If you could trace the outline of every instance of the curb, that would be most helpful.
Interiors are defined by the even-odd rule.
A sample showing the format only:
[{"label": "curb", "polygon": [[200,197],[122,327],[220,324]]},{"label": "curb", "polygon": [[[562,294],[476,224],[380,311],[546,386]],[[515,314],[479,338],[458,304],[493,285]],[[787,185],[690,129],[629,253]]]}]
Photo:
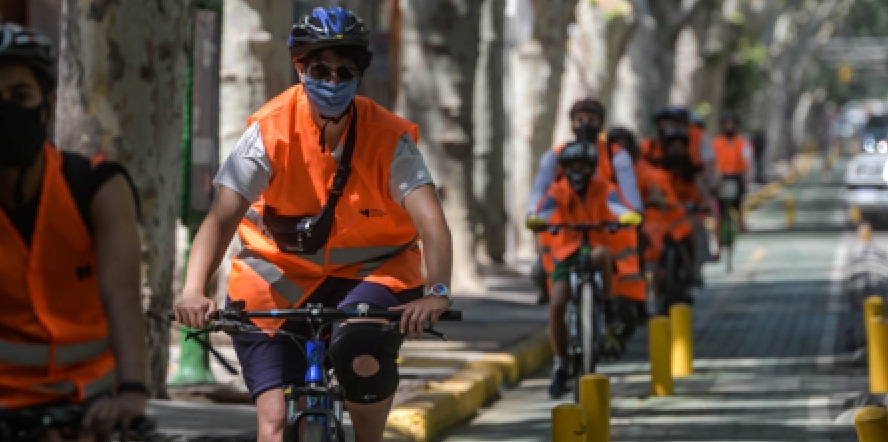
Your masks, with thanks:
[{"label": "curb", "polygon": [[799,154],[790,162],[793,166],[782,178],[770,182],[753,192],[749,192],[745,198],[743,210],[748,211],[756,208],[763,203],[774,198],[788,186],[793,184],[811,172],[816,156],[812,154]]},{"label": "curb", "polygon": [[412,442],[424,442],[435,440],[441,433],[473,416],[480,408],[496,399],[503,385],[512,386],[544,366],[552,358],[547,334],[545,330],[536,333],[528,339],[512,346],[501,352],[490,352],[481,356],[476,360],[465,363],[462,369],[444,381],[430,383],[426,391],[392,409],[388,419],[385,440]]}]

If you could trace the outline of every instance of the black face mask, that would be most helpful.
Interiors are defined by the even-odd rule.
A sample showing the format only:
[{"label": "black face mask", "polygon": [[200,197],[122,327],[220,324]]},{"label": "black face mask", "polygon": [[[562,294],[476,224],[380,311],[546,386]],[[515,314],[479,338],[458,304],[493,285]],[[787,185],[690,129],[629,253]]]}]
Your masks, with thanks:
[{"label": "black face mask", "polygon": [[589,141],[596,142],[600,131],[600,126],[593,125],[587,123],[574,128],[573,129],[575,136],[578,141]]},{"label": "black face mask", "polygon": [[591,177],[590,175],[585,173],[572,171],[566,171],[565,175],[569,182],[572,188],[578,193],[582,195],[586,190],[589,184]]},{"label": "black face mask", "polygon": [[0,166],[27,166],[33,163],[37,157],[46,139],[47,133],[47,120],[48,106],[46,102],[39,106],[32,108],[24,107],[6,100],[0,100]]}]

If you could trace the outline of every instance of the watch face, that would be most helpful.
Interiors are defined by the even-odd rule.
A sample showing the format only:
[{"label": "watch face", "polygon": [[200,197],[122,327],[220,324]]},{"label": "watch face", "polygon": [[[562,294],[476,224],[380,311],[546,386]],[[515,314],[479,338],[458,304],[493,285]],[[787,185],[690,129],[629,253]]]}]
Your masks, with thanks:
[{"label": "watch face", "polygon": [[446,296],[449,292],[449,290],[446,285],[439,283],[430,287],[429,292],[431,294],[439,296]]}]

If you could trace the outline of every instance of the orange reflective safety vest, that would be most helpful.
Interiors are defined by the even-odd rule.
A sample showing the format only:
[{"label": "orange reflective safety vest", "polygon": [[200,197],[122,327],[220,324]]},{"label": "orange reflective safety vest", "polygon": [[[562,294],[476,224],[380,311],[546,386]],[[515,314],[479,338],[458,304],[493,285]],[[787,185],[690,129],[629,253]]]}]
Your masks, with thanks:
[{"label": "orange reflective safety vest", "polygon": [[[615,173],[611,162],[611,158],[607,149],[607,139],[605,133],[600,133],[597,145],[597,150],[599,158],[598,165],[597,176],[603,177],[610,182],[615,182]],[[550,274],[554,269],[555,264],[550,253],[551,248],[549,242],[552,236],[543,232],[536,234],[540,247],[540,256],[543,267],[547,274]],[[567,144],[560,144],[550,148],[556,157],[557,157]],[[556,164],[555,182],[562,176],[560,165]]]},{"label": "orange reflective safety vest", "polygon": [[[337,162],[328,150],[324,152],[319,144],[319,129],[311,119],[308,99],[301,85],[296,85],[274,98],[249,118],[250,123],[257,122],[272,169],[271,181],[258,201],[251,206],[237,230],[244,247],[233,261],[229,284],[229,297],[246,301],[246,309],[264,309],[298,307],[328,276],[362,280],[384,285],[395,293],[422,286],[421,259],[417,232],[408,214],[397,201],[391,199],[388,187],[391,160],[399,140],[405,133],[418,140],[418,131],[415,125],[389,112],[365,97],[354,98],[358,118],[351,173],[335,210],[335,221],[325,246],[315,254],[293,254],[280,251],[265,229],[261,219],[266,206],[274,207],[279,215],[299,216],[316,215],[327,200]],[[278,326],[281,320],[258,320],[266,326]]]},{"label": "orange reflective safety vest", "polygon": [[[641,156],[654,166],[662,167],[665,153],[661,142],[658,137],[654,136],[643,139],[640,145]],[[692,164],[699,166],[703,164],[702,149],[702,144],[705,133],[702,129],[696,126],[687,127],[689,139],[689,153]]]},{"label": "orange reflective safety vest", "polygon": [[747,141],[744,137],[737,135],[730,137],[721,135],[713,139],[713,148],[716,158],[717,166],[721,174],[726,175],[742,175],[748,172],[749,166],[743,151],[744,147],[748,145]]},{"label": "orange reflective safety vest", "polygon": [[95,250],[91,236],[79,212],[62,172],[62,154],[47,143],[44,147],[45,169],[31,245],[27,245],[4,211],[0,209],[0,241],[3,251],[0,255],[0,297],[3,301],[3,312],[0,316],[0,407],[17,408],[68,400],[78,402],[115,385],[115,361],[110,348],[107,322],[97,279]]},{"label": "orange reflective safety vest", "polygon": [[653,166],[641,157],[635,164],[635,170],[639,188],[645,206],[643,229],[650,242],[644,253],[643,259],[647,262],[658,262],[667,234],[677,243],[691,234],[692,227],[681,204],[672,187],[667,173]]},{"label": "orange reflective safety vest", "polygon": [[[616,186],[611,182],[595,176],[586,192],[586,197],[583,201],[566,179],[560,178],[553,183],[546,195],[555,202],[555,209],[548,222],[553,223],[614,222],[619,220],[608,205],[608,197],[618,193]],[[590,243],[603,245],[610,250],[614,258],[616,269],[613,281],[613,294],[642,302],[646,297],[644,279],[640,271],[637,248],[637,234],[635,229],[621,229],[616,232],[596,231],[590,232]],[[582,233],[569,229],[561,229],[557,235],[548,234],[552,256],[558,260],[564,260],[579,250],[582,244]]]}]

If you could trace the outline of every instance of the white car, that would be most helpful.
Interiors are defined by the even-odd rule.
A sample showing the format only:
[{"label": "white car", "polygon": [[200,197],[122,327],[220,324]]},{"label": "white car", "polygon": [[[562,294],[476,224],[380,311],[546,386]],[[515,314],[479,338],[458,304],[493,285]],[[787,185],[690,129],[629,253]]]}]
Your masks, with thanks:
[{"label": "white car", "polygon": [[879,216],[888,215],[888,169],[885,164],[888,160],[888,153],[884,153],[881,149],[876,149],[876,152],[865,152],[857,154],[848,162],[845,177],[845,201],[848,206],[857,206],[863,215],[870,216]]}]

